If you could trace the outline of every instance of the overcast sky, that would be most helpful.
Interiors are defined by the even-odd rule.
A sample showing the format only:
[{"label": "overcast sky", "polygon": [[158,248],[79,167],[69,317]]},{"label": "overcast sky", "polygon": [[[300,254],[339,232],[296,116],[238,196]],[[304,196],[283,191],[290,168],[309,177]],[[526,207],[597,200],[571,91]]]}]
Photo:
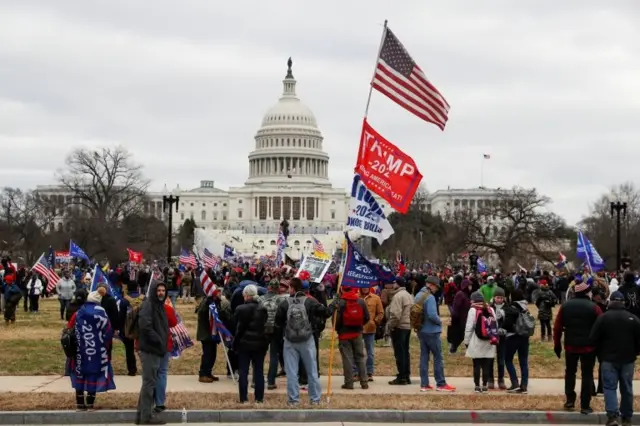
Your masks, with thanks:
[{"label": "overcast sky", "polygon": [[0,186],[32,187],[53,182],[55,170],[63,166],[65,156],[72,148],[123,144],[130,149],[153,181],[153,190],[165,184],[195,187],[201,179],[215,180],[218,187],[241,186],[249,174],[247,157],[264,113],[280,96],[288,56],[293,56],[298,95],[314,112],[325,139],[324,147],[331,157],[330,176],[336,187],[350,187],[363,114],[384,19],[452,107],[445,132],[414,117],[377,92],[373,94],[369,117],[372,126],[415,158],[429,190],[479,187],[483,153],[492,155],[484,164],[484,184],[491,187],[532,186],[553,198],[552,209],[574,224],[587,211],[589,204],[611,185],[640,178],[640,1],[544,0],[517,1],[331,0],[317,1],[125,0],[0,0]]}]

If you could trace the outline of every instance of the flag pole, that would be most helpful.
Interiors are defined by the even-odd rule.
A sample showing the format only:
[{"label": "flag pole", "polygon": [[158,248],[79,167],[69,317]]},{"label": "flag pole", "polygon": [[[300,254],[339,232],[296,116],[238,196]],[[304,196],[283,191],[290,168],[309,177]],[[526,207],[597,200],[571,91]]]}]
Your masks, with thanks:
[{"label": "flag pole", "polygon": [[228,368],[231,373],[232,380],[235,386],[236,383],[235,374],[231,365],[224,339],[223,338],[223,337],[218,330],[218,336],[223,347],[224,354],[226,359]]},{"label": "flag pole", "polygon": [[374,72],[371,79],[369,92],[366,104],[364,116],[365,120],[367,118],[372,94],[373,86],[372,84],[375,77],[378,62],[383,45],[387,29],[388,20],[385,19],[383,27],[383,30],[379,47],[376,58],[376,64],[374,68]]},{"label": "flag pole", "polygon": [[[344,269],[346,262],[346,257],[348,248],[347,237],[347,232],[345,232],[344,247],[340,268],[339,267],[338,283],[333,303],[334,309],[332,316],[332,326],[330,346],[330,354],[328,372],[327,395],[327,403],[330,403],[332,391],[332,369],[334,357],[335,339],[335,332],[337,313],[337,302],[335,299],[339,297],[344,273]],[[350,374],[353,372],[345,372],[345,374]]]}]

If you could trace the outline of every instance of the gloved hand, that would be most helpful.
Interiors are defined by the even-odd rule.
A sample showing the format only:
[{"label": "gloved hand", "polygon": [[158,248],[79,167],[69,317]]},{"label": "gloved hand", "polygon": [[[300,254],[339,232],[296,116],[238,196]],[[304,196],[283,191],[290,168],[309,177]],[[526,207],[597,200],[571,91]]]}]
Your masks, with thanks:
[{"label": "gloved hand", "polygon": [[559,359],[561,358],[562,348],[560,345],[556,345],[555,347],[554,345],[554,351],[556,355]]}]

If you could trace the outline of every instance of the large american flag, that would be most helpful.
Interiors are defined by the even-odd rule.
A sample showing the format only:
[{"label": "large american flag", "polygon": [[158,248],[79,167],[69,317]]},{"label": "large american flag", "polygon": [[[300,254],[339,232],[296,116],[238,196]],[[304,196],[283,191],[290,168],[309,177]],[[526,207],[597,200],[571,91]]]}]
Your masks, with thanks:
[{"label": "large american flag", "polygon": [[43,253],[35,264],[31,269],[34,270],[48,281],[47,288],[48,293],[52,291],[55,287],[60,278],[55,272],[52,267],[46,259]]},{"label": "large american flag", "polygon": [[193,267],[194,269],[196,266],[196,260],[195,255],[191,252],[184,249],[182,249],[181,252],[179,259],[179,262],[184,265]]},{"label": "large american flag", "polygon": [[205,268],[215,268],[217,264],[217,260],[211,252],[206,248],[203,251],[203,261]]},{"label": "large american flag", "polygon": [[390,29],[386,28],[372,83],[372,87],[388,97],[402,107],[422,119],[435,124],[443,130],[448,119],[449,105],[442,95],[429,81],[425,75]]}]

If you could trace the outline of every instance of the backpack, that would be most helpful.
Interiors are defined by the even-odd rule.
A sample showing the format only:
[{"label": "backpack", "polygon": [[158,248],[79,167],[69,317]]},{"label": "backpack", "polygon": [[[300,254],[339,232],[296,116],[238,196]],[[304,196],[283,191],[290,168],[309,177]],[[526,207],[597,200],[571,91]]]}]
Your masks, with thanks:
[{"label": "backpack", "polygon": [[307,341],[313,334],[311,325],[305,305],[306,296],[300,297],[292,297],[288,299],[287,321],[285,329],[285,338],[293,343],[299,343]]},{"label": "backpack", "polygon": [[487,341],[492,345],[496,345],[499,343],[498,330],[497,323],[495,317],[486,312],[481,311],[477,311],[476,316],[476,320],[475,333],[478,338],[482,340]]},{"label": "backpack", "polygon": [[68,358],[75,358],[77,351],[77,341],[75,331],[75,327],[70,329],[65,327],[62,331],[60,340],[63,350],[65,354]]},{"label": "backpack", "polygon": [[130,306],[127,310],[124,326],[124,336],[132,340],[137,340],[139,332],[139,327],[138,323],[140,306]]},{"label": "backpack", "polygon": [[342,313],[342,325],[348,327],[362,327],[364,324],[364,310],[360,303],[356,300],[345,300],[346,305]]},{"label": "backpack", "polygon": [[525,336],[530,337],[534,335],[535,330],[536,322],[534,318],[527,309],[519,313],[518,317],[515,324],[515,333],[520,336]]},{"label": "backpack", "polygon": [[277,310],[279,306],[281,299],[277,296],[267,298],[264,296],[259,298],[259,302],[260,306],[264,308],[267,312],[267,321],[266,319],[264,330],[266,334],[273,334],[275,330],[275,319]]},{"label": "backpack", "polygon": [[410,307],[410,325],[413,330],[418,331],[421,329],[424,322],[424,304],[427,298],[431,296],[430,292],[426,292]]}]

